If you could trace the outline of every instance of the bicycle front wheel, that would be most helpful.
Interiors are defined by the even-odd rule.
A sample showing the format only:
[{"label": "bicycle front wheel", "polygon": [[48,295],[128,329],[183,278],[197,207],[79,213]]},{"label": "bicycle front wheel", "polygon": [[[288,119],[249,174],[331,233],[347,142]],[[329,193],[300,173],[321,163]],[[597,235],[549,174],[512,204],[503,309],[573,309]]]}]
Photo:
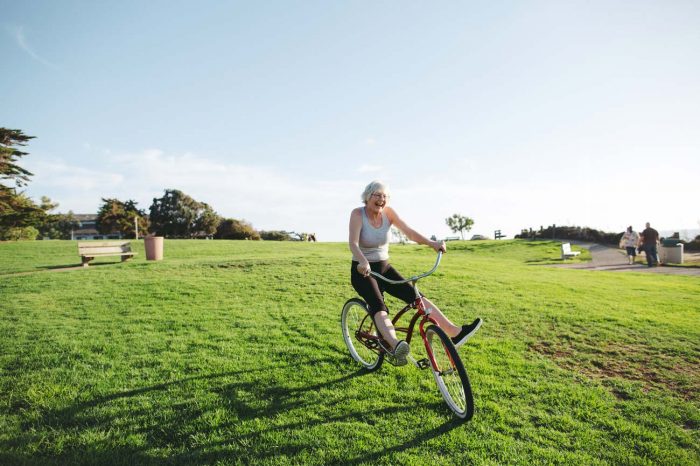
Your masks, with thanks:
[{"label": "bicycle front wheel", "polygon": [[384,358],[384,353],[380,348],[378,342],[377,330],[370,315],[367,311],[366,303],[359,299],[355,298],[347,301],[343,307],[341,315],[341,322],[343,338],[348,349],[352,357],[364,367],[369,370],[377,370],[381,365]]},{"label": "bicycle front wheel", "polygon": [[435,380],[441,393],[449,408],[460,418],[467,420],[472,418],[474,411],[473,395],[467,373],[452,341],[442,329],[435,325],[431,325],[426,331],[426,338],[432,354],[431,366]]}]

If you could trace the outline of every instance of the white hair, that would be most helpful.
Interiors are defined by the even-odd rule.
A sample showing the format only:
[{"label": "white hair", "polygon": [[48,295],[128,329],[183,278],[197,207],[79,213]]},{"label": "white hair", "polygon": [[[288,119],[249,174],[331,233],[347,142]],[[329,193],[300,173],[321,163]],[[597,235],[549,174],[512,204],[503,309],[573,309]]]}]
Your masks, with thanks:
[{"label": "white hair", "polygon": [[367,185],[364,190],[361,196],[361,200],[366,205],[373,193],[381,191],[388,195],[389,191],[387,185],[382,182],[378,180],[374,180]]}]

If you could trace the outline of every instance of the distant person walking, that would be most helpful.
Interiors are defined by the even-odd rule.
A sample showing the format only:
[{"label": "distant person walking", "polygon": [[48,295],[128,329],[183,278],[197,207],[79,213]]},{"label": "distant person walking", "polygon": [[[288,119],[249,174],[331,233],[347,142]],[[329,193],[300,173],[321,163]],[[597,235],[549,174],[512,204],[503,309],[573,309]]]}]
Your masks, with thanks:
[{"label": "distant person walking", "polygon": [[622,236],[620,240],[620,248],[625,247],[628,258],[628,264],[634,264],[636,256],[636,251],[640,241],[640,235],[634,231],[632,226],[629,226]]},{"label": "distant person walking", "polygon": [[648,267],[657,266],[658,264],[658,250],[657,248],[659,240],[659,235],[658,231],[651,227],[649,222],[646,223],[646,228],[642,231],[641,236],[642,247],[646,255]]}]

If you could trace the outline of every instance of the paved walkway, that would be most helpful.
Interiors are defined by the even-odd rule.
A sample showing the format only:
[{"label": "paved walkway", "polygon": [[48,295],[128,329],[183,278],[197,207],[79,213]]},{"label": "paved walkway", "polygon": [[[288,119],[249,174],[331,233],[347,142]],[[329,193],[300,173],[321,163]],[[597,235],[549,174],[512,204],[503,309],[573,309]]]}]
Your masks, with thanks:
[{"label": "paved walkway", "polygon": [[570,241],[573,246],[584,248],[590,251],[592,259],[590,262],[583,262],[567,264],[558,264],[553,267],[593,270],[599,270],[617,272],[630,272],[653,273],[683,275],[700,276],[700,268],[673,266],[648,267],[646,264],[646,257],[642,255],[637,257],[637,263],[632,265],[628,265],[628,260],[624,250],[594,243],[588,243],[576,241]]}]

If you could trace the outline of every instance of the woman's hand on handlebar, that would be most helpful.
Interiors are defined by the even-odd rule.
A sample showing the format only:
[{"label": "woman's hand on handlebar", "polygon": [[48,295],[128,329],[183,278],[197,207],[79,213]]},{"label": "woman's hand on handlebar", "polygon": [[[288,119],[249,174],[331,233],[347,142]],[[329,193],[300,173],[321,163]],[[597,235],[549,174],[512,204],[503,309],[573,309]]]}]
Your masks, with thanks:
[{"label": "woman's hand on handlebar", "polygon": [[444,241],[432,241],[431,240],[430,245],[436,252],[441,252],[446,253],[446,245]]},{"label": "woman's hand on handlebar", "polygon": [[366,277],[369,276],[370,270],[370,266],[368,261],[359,262],[356,268],[357,270],[361,275]]}]

